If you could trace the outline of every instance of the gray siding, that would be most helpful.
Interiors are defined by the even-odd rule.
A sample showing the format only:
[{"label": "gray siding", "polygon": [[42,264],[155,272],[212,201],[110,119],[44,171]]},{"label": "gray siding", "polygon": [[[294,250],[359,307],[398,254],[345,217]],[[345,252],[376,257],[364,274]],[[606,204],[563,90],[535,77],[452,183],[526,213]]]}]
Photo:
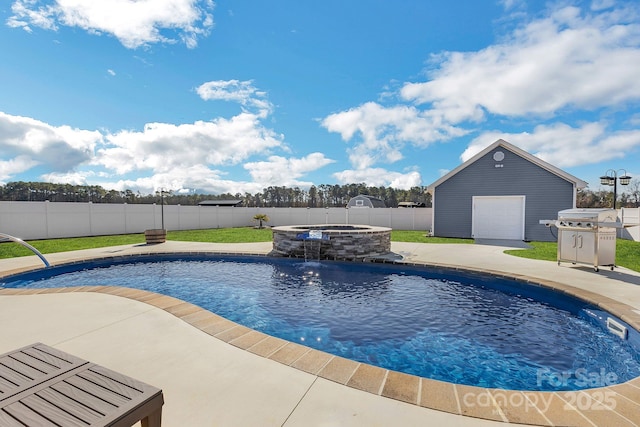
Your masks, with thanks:
[{"label": "gray siding", "polygon": [[[449,178],[434,189],[434,231],[436,236],[466,238],[472,238],[472,196],[496,196],[525,195],[525,240],[554,241],[557,240],[548,228],[538,223],[542,219],[555,219],[559,210],[573,208],[574,193],[573,184],[500,146]],[[497,151],[502,151],[505,155],[504,161],[496,162],[492,155]],[[494,167],[501,163],[504,167]]]}]

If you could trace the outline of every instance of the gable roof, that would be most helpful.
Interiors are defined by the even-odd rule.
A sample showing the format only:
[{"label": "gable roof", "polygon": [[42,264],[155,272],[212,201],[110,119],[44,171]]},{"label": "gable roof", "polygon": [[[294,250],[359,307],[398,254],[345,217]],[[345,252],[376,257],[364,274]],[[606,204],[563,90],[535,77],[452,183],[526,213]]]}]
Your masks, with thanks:
[{"label": "gable roof", "polygon": [[460,165],[427,187],[427,192],[433,192],[435,188],[450,178],[466,168],[499,146],[525,159],[555,175],[575,185],[577,189],[584,188],[588,185],[588,183],[554,166],[502,139],[499,139],[478,153],[470,159]]}]

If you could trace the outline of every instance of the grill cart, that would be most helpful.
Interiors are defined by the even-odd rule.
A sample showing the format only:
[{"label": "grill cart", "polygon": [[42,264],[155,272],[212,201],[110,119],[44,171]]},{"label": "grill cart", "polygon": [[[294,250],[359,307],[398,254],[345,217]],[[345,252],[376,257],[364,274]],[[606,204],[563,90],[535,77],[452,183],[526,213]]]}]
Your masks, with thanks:
[{"label": "grill cart", "polygon": [[578,263],[592,265],[595,271],[599,271],[599,266],[609,266],[612,271],[615,266],[616,242],[616,229],[622,227],[621,223],[617,221],[617,211],[613,209],[566,209],[558,212],[558,219],[554,224],[558,229],[558,245],[557,254],[558,266],[562,262]]}]

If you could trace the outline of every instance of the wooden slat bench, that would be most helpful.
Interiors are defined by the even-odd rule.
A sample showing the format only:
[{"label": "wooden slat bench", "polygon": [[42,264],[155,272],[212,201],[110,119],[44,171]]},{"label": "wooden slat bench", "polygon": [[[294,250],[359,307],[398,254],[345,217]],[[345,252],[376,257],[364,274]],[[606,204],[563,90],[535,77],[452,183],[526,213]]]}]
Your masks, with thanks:
[{"label": "wooden slat bench", "polygon": [[35,426],[41,427],[56,426],[72,427],[79,426],[98,426],[129,427],[141,420],[143,427],[160,427],[161,421],[163,395],[161,390],[134,379],[40,343],[32,345],[0,355],[0,426],[14,427]]}]

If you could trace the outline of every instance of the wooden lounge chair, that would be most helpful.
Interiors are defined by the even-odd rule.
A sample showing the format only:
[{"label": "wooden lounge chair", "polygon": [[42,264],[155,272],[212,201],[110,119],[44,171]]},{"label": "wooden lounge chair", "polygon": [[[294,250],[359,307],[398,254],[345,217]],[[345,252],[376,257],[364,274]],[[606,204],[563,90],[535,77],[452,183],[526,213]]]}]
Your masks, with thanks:
[{"label": "wooden lounge chair", "polygon": [[134,379],[40,343],[32,345],[0,355],[0,426],[10,427],[39,426],[100,426],[129,427],[141,420],[143,427],[160,427],[161,421],[163,395],[161,390]]}]

